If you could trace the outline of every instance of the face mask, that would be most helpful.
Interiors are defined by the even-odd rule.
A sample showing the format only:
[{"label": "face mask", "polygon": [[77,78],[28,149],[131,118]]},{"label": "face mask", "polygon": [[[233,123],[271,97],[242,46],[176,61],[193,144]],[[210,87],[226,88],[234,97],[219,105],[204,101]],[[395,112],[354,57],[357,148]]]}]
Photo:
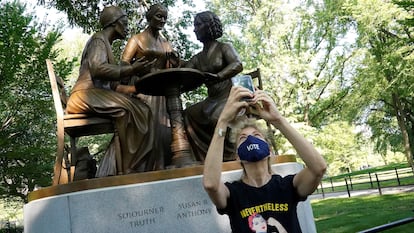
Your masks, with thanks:
[{"label": "face mask", "polygon": [[256,162],[261,160],[268,156],[269,156],[270,152],[269,148],[268,143],[261,139],[253,136],[249,135],[245,141],[241,144],[240,145],[237,151],[239,156],[241,160],[244,160],[250,162]]}]

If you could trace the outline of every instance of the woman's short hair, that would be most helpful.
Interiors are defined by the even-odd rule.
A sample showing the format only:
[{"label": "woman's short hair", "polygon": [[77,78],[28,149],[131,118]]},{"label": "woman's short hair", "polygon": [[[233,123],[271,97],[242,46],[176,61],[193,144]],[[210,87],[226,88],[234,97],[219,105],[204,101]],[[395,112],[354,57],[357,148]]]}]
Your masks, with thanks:
[{"label": "woman's short hair", "polygon": [[223,28],[222,24],[220,20],[216,14],[210,11],[205,11],[197,14],[196,13],[195,19],[199,18],[202,22],[207,23],[207,24],[209,28],[209,34],[211,38],[212,39],[216,39],[220,38],[223,34]]},{"label": "woman's short hair", "polygon": [[246,117],[236,120],[238,121],[232,122],[231,127],[229,138],[230,142],[235,143],[237,143],[238,137],[242,129],[249,127],[252,127],[256,129],[264,136],[266,140],[269,140],[265,137],[267,136],[266,131],[263,127],[259,125],[258,120],[259,119]]},{"label": "woman's short hair", "polygon": [[145,16],[147,20],[147,21],[151,21],[150,20],[156,13],[157,12],[160,10],[164,11],[168,11],[168,9],[164,6],[158,3],[151,5],[147,12],[146,12]]}]

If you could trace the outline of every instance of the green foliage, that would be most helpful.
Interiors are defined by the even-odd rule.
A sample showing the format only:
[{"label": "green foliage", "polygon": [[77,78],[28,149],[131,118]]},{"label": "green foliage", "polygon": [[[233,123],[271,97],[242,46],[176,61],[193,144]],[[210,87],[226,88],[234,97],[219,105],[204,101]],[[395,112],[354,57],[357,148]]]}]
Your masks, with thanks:
[{"label": "green foliage", "polygon": [[[346,105],[357,63],[358,56],[353,51],[351,34],[353,27],[350,17],[345,14],[349,13],[342,10],[345,1],[304,1],[294,3],[282,1],[228,1],[214,0],[211,5],[227,25],[228,35],[243,59],[245,70],[251,70],[257,67],[261,68],[265,90],[273,95],[281,112],[293,122],[301,122],[301,129],[305,129],[307,136],[317,144],[330,165],[330,170],[333,174],[357,168],[361,165],[362,150],[358,143],[358,137],[342,119],[342,112]],[[284,141],[277,137],[280,153],[293,153]]]},{"label": "green foliage", "polygon": [[[29,191],[33,190],[36,185],[45,186],[50,184],[52,168],[54,157],[54,140],[55,130],[52,121],[56,116],[52,107],[50,85],[47,76],[45,58],[55,58],[58,53],[52,49],[54,44],[58,41],[61,32],[53,31],[46,34],[42,25],[37,23],[32,15],[25,15],[25,7],[17,2],[0,4],[0,31],[1,42],[0,51],[0,84],[2,91],[0,95],[0,169],[1,185],[0,196],[18,196],[24,200]],[[68,69],[71,65],[66,62],[60,62],[58,67]]]},{"label": "green foliage", "polygon": [[[327,123],[340,108],[342,99],[348,94],[339,87],[346,85],[348,78],[346,64],[352,55],[349,44],[345,43],[343,38],[348,34],[349,20],[341,10],[342,1],[306,1],[300,2],[272,1],[223,1],[217,0],[212,2],[211,6],[227,24],[228,33],[234,43],[242,58],[246,70],[252,70],[257,67],[261,68],[264,81],[264,88],[274,96],[284,114],[298,121],[303,121],[310,125],[319,126]],[[236,7],[241,10],[233,11]]]},{"label": "green foliage", "polygon": [[[6,197],[8,198],[4,198],[0,199],[0,209],[2,210],[0,213],[0,232],[9,232],[7,231],[2,231],[5,227],[6,229],[8,228],[3,225],[5,220],[15,224],[12,225],[16,225],[16,227],[23,227],[23,208],[24,203],[20,198],[16,197]],[[15,227],[10,227],[10,228],[14,228]],[[22,232],[24,231],[19,231]]]},{"label": "green foliage", "polygon": [[334,175],[342,173],[350,172],[357,169],[366,163],[364,160],[364,155],[368,153],[359,143],[352,127],[347,122],[334,122],[322,128],[314,138],[314,143],[319,149],[324,156],[329,167],[328,170],[327,175]]},{"label": "green foliage", "polygon": [[383,154],[389,147],[394,151],[405,151],[408,163],[412,165],[412,160],[414,136],[413,98],[414,82],[414,70],[412,52],[414,48],[412,41],[414,31],[409,22],[413,17],[410,13],[408,5],[414,6],[403,1],[394,1],[403,4],[408,4],[405,9],[391,2],[383,2],[379,4],[373,0],[368,0],[350,4],[346,7],[358,25],[358,36],[357,40],[363,59],[355,75],[354,87],[351,95],[353,111],[357,115],[352,119],[369,124],[372,129],[372,138],[376,143],[376,150]]},{"label": "green foliage", "polygon": [[[233,41],[242,58],[246,69],[251,70],[257,67],[261,67],[265,90],[273,95],[283,114],[296,122],[301,122],[317,128],[329,127],[334,121],[348,121],[360,125],[370,125],[371,138],[375,143],[375,150],[385,156],[389,150],[396,151],[405,151],[408,163],[412,163],[414,136],[413,96],[414,90],[413,59],[414,55],[412,17],[413,3],[409,1],[382,1],[374,0],[352,1],[347,0],[335,1],[301,1],[297,2],[273,1],[231,1],[213,0],[209,6],[216,11],[226,24],[228,40]],[[345,166],[353,166],[344,163],[348,161],[340,161]],[[352,142],[359,139],[348,139]]]}]

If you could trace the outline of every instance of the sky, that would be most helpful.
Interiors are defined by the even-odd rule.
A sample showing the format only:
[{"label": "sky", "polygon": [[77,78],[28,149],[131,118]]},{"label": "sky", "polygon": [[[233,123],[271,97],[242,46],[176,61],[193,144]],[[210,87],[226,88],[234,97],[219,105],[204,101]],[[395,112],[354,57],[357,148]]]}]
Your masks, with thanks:
[{"label": "sky", "polygon": [[80,28],[74,27],[69,26],[66,14],[57,10],[54,8],[48,9],[43,6],[39,6],[37,3],[38,0],[26,0],[23,2],[27,4],[26,10],[27,8],[29,12],[33,12],[40,21],[45,21],[52,25],[57,23],[58,22],[62,22],[65,26],[63,36],[68,35],[79,34],[83,32]]}]

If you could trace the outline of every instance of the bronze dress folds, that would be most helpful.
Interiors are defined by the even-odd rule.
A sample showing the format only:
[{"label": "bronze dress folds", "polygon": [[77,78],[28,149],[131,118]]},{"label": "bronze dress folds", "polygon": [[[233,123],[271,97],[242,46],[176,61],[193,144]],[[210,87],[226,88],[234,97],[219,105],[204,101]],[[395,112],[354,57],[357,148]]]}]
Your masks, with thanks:
[{"label": "bronze dress folds", "polygon": [[[203,72],[207,72],[215,74],[221,73],[223,81],[213,84],[206,84],[208,89],[208,97],[202,101],[186,108],[184,112],[184,119],[192,148],[198,161],[204,161],[218,119],[223,109],[226,102],[232,86],[231,77],[240,72],[241,64],[237,53],[231,44],[215,41],[207,52],[203,51],[195,55],[185,66],[189,68],[197,69]],[[223,161],[235,160],[235,153],[234,144],[229,141],[226,135]]]},{"label": "bronze dress folds", "polygon": [[[153,126],[155,135],[154,148],[154,156],[152,157],[151,164],[153,170],[161,170],[165,168],[165,165],[169,165],[172,156],[171,147],[171,127],[166,105],[166,98],[163,96],[155,96],[145,95],[145,103],[147,103],[151,110],[153,115]],[[163,55],[172,51],[172,47],[166,39],[160,35],[158,37],[154,37],[148,26],[144,31],[138,34],[134,35],[129,39],[122,56],[122,61],[132,64],[136,60],[144,56],[151,61],[155,58],[157,59],[151,71],[156,71],[162,69],[170,68],[168,61],[164,56],[148,55],[149,52],[158,52]]]},{"label": "bronze dress folds", "polygon": [[[150,109],[144,103],[137,99],[114,91],[117,83],[109,80],[120,80],[120,66],[116,64],[111,48],[110,43],[102,33],[98,32],[92,36],[87,43],[83,52],[82,57],[79,77],[70,95],[66,109],[68,113],[90,113],[113,117],[119,133],[122,154],[123,168],[123,174],[143,171],[148,170],[146,162],[151,156],[153,143],[152,116]],[[97,176],[117,175],[112,139],[111,144],[104,158],[99,167]]]}]

